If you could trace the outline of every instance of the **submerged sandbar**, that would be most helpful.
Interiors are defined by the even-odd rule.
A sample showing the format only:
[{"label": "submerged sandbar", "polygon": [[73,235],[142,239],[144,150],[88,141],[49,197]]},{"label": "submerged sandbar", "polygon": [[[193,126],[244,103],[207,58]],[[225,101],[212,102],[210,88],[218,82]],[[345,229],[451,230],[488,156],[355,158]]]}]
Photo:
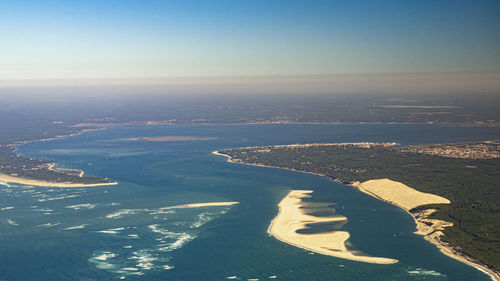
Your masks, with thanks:
[{"label": "submerged sandbar", "polygon": [[297,233],[297,230],[306,229],[308,224],[332,222],[347,221],[347,218],[342,216],[326,217],[318,217],[307,214],[304,208],[307,208],[308,203],[302,202],[302,198],[307,198],[314,191],[308,190],[293,190],[278,204],[279,208],[279,213],[273,220],[267,231],[280,241],[321,254],[352,260],[371,263],[384,264],[389,264],[396,263],[397,260],[389,258],[364,256],[356,255],[345,247],[345,242],[351,237],[347,231],[333,231],[325,233],[307,234]]}]

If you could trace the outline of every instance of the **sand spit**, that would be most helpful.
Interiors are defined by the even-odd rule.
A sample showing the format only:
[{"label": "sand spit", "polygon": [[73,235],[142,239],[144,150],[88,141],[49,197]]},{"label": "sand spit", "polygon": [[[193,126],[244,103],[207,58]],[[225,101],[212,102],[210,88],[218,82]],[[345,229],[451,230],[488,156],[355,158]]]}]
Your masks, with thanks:
[{"label": "sand spit", "polygon": [[427,218],[437,210],[432,209],[428,209],[417,212],[410,212],[410,210],[419,206],[430,204],[451,204],[448,199],[432,194],[420,192],[399,182],[388,179],[378,179],[361,182],[356,182],[352,184],[361,191],[367,194],[397,206],[407,211],[413,218],[417,225],[417,229],[416,234],[423,235],[425,239],[438,247],[443,254],[474,267],[490,276],[492,280],[500,281],[500,276],[495,272],[485,266],[480,264],[464,255],[455,251],[447,244],[443,242],[440,238],[443,234],[442,230],[446,227],[453,226],[451,222]]},{"label": "sand spit", "polygon": [[83,177],[84,173],[84,171],[80,169],[62,168],[55,168],[55,163],[49,163],[47,166],[49,170],[55,171],[58,172],[68,172],[73,173],[79,176],[79,177]]},{"label": "sand spit", "polygon": [[0,181],[28,185],[48,187],[87,187],[104,186],[117,185],[117,182],[102,183],[88,184],[80,183],[64,182],[58,183],[60,182],[54,182],[39,180],[30,179],[2,174],[0,174]]},{"label": "sand spit", "polygon": [[189,208],[197,208],[204,207],[223,206],[229,206],[237,204],[239,204],[239,202],[209,202],[207,203],[200,203],[186,204],[173,206],[161,208],[162,209],[170,209]]},{"label": "sand spit", "polygon": [[297,230],[307,228],[307,224],[344,221],[348,219],[342,216],[328,217],[319,217],[308,215],[306,210],[308,203],[302,202],[302,198],[310,197],[308,194],[313,192],[310,190],[293,190],[279,203],[279,213],[273,220],[267,231],[280,241],[321,254],[352,260],[371,263],[384,264],[390,264],[398,262],[397,260],[388,258],[363,256],[359,256],[350,251],[346,248],[345,243],[350,237],[349,233],[345,231],[334,231],[325,233],[311,234],[303,234],[297,233]]}]

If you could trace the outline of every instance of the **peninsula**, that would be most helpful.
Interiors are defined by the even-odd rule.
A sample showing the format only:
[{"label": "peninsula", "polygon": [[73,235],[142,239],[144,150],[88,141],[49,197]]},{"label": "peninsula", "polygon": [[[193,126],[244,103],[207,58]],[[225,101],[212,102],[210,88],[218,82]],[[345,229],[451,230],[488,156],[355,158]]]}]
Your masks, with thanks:
[{"label": "peninsula", "polygon": [[116,185],[118,183],[107,178],[103,177],[84,176],[84,171],[79,169],[62,168],[56,167],[56,164],[45,160],[27,157],[20,155],[15,151],[18,144],[10,144],[8,145],[0,145],[0,182],[15,183],[29,185],[52,187],[86,187]]}]

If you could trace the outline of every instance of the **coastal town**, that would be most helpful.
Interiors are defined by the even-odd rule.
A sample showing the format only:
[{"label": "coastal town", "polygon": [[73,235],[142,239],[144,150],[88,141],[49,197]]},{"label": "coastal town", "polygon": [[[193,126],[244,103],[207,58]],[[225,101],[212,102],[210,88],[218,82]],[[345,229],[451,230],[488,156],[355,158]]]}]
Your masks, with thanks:
[{"label": "coastal town", "polygon": [[434,156],[438,156],[447,158],[468,159],[472,159],[476,160],[481,159],[492,159],[500,157],[500,141],[484,141],[486,142],[472,143],[439,144],[421,145],[417,145],[409,146],[401,150],[402,152],[418,154],[422,154]]}]

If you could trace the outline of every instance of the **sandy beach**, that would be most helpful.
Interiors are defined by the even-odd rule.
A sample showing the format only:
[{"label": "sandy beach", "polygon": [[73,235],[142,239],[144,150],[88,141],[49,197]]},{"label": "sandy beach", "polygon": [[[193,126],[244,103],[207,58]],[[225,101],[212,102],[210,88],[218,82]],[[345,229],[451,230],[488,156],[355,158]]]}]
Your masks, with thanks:
[{"label": "sandy beach", "polygon": [[[279,213],[273,220],[268,228],[268,232],[281,241],[316,253],[352,260],[370,263],[385,264],[397,263],[397,260],[388,258],[378,257],[361,256],[355,255],[345,247],[345,243],[350,237],[349,233],[345,231],[333,231],[325,233],[311,234],[301,234],[296,231],[307,228],[307,224],[331,222],[347,221],[347,218],[342,216],[326,217],[319,217],[308,215],[308,211],[315,210],[313,204],[301,202],[303,198],[310,197],[311,190],[293,190],[278,204],[279,208]],[[326,204],[321,204],[317,206],[324,209]]]},{"label": "sandy beach", "polygon": [[86,187],[105,186],[116,185],[119,183],[115,182],[104,183],[86,184],[80,183],[62,182],[62,183],[46,181],[39,180],[29,179],[2,174],[0,174],[0,181],[11,183],[17,183],[19,184],[30,185],[48,187]]}]

